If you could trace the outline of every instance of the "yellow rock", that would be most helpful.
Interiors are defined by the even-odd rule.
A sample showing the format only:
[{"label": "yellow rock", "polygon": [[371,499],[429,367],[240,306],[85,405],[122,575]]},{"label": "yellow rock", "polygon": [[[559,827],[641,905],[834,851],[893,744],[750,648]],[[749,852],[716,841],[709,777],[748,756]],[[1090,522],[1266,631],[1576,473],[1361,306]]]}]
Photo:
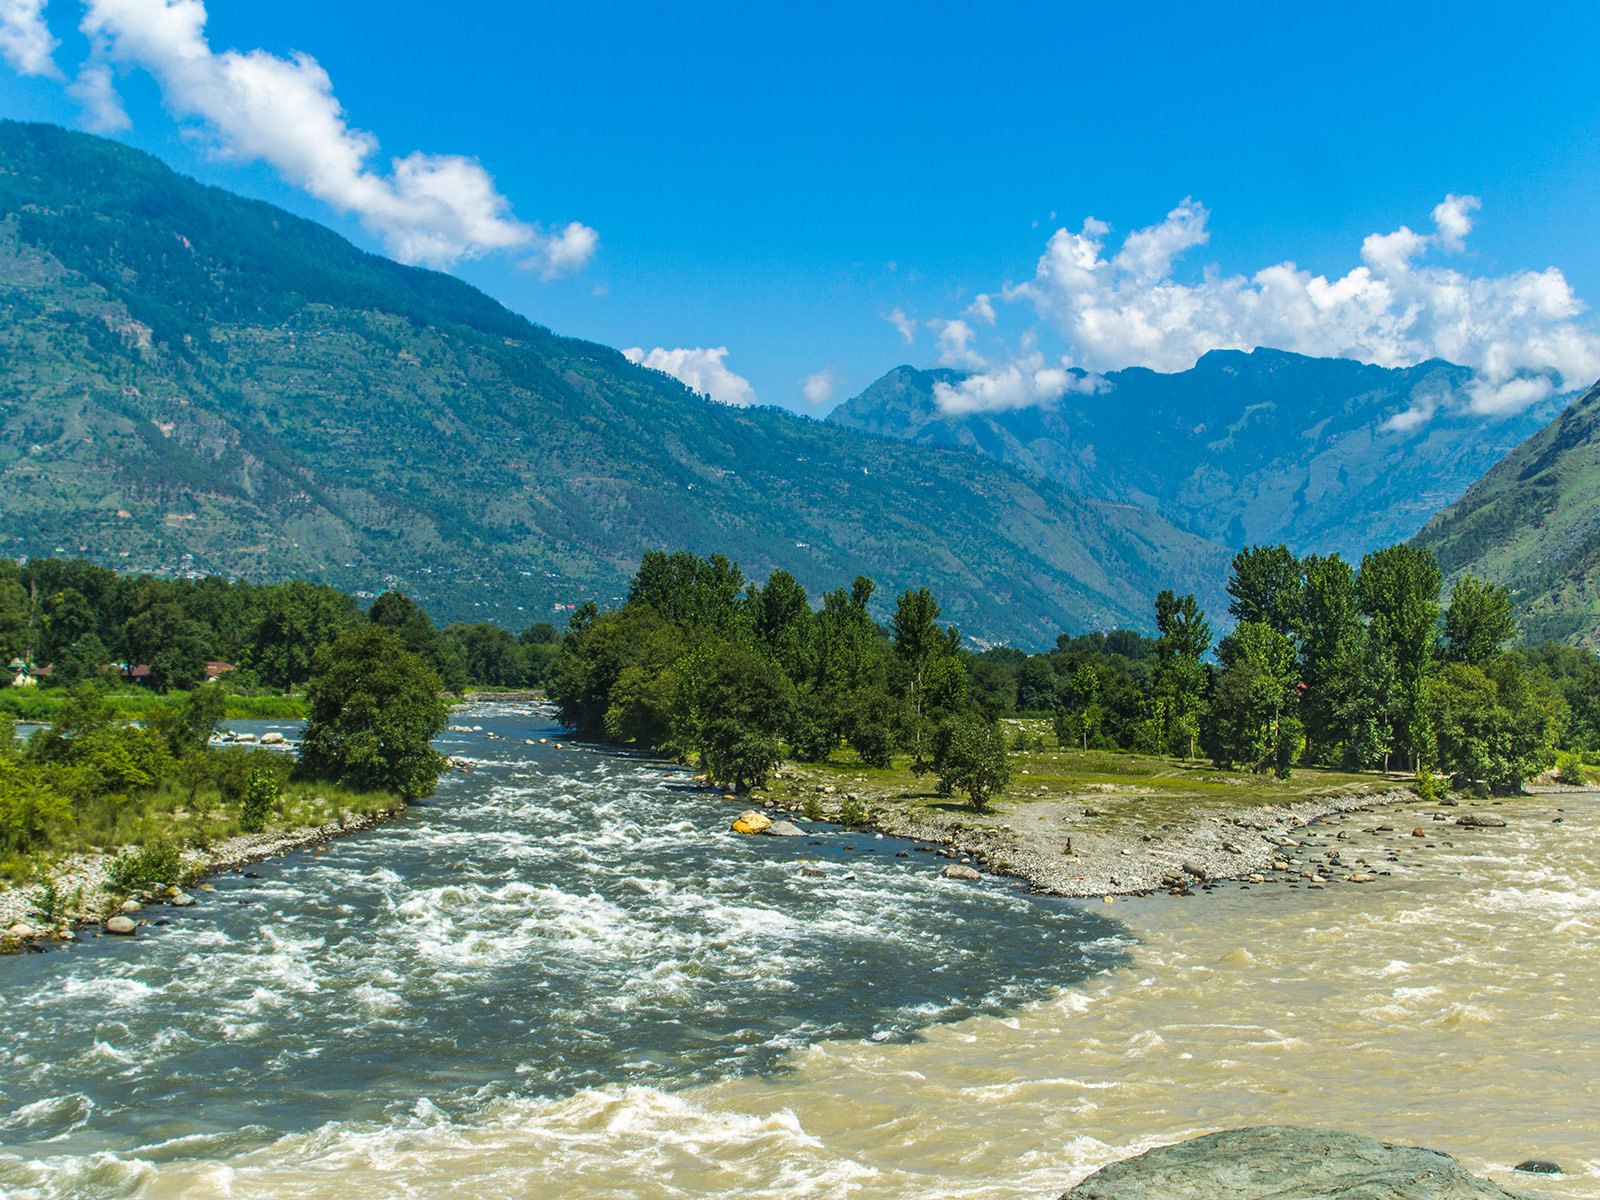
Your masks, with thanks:
[{"label": "yellow rock", "polygon": [[735,832],[746,834],[759,834],[771,825],[771,820],[764,815],[751,810],[746,810],[740,817],[733,822],[731,829]]}]

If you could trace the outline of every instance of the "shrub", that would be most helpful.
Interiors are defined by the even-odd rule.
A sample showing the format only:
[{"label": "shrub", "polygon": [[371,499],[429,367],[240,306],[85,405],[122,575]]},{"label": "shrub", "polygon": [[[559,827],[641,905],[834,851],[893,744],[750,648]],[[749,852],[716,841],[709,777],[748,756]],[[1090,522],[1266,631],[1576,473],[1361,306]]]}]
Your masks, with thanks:
[{"label": "shrub", "polygon": [[866,809],[859,799],[852,795],[847,795],[841,804],[839,814],[840,823],[847,825],[856,825],[865,821],[867,816]]},{"label": "shrub", "polygon": [[1583,763],[1577,755],[1570,753],[1565,753],[1558,756],[1557,767],[1557,778],[1561,783],[1576,786],[1583,786],[1587,781]]},{"label": "shrub", "polygon": [[818,797],[814,794],[806,797],[802,805],[802,815],[807,819],[813,821],[819,821],[823,819],[824,815],[821,803]]},{"label": "shrub", "polygon": [[109,885],[112,891],[125,894],[151,885],[176,883],[182,876],[181,856],[177,846],[163,838],[155,840],[136,850],[125,851],[112,860],[107,871]]},{"label": "shrub", "polygon": [[239,818],[240,829],[247,833],[258,833],[264,830],[268,813],[279,798],[279,783],[275,775],[266,770],[256,769],[251,775]]},{"label": "shrub", "polygon": [[1432,802],[1438,798],[1438,783],[1431,770],[1419,765],[1411,788],[1419,798],[1426,802]]}]

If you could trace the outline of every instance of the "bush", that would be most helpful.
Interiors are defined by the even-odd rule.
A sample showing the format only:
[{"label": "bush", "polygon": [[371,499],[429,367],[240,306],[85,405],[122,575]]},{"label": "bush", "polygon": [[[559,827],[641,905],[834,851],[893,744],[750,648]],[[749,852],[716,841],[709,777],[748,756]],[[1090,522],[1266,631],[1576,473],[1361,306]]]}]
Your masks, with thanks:
[{"label": "bush", "polygon": [[1432,802],[1438,798],[1438,783],[1431,770],[1419,765],[1412,785],[1412,789],[1418,798],[1426,802]]},{"label": "bush", "polygon": [[246,833],[259,833],[263,831],[268,814],[278,799],[280,792],[278,779],[270,772],[258,768],[252,773],[241,809],[239,821],[240,829]]},{"label": "bush", "polygon": [[841,803],[839,815],[840,824],[849,825],[856,825],[865,821],[867,816],[865,806],[853,795],[847,795]]},{"label": "bush", "polygon": [[1563,753],[1558,757],[1557,766],[1557,778],[1561,783],[1576,786],[1582,786],[1586,784],[1587,780],[1584,764],[1577,755],[1570,753]]},{"label": "bush", "polygon": [[814,794],[806,797],[802,805],[802,815],[807,819],[813,821],[821,821],[825,815],[819,798]]},{"label": "bush", "polygon": [[124,852],[111,861],[107,872],[110,889],[114,892],[124,894],[158,884],[170,884],[178,882],[183,874],[179,848],[163,838],[151,842],[136,850]]}]

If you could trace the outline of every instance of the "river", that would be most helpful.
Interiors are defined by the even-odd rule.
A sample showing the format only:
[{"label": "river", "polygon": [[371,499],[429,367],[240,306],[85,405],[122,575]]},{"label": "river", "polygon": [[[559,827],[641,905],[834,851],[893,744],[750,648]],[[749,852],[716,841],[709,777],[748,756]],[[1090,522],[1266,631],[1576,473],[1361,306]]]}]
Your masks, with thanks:
[{"label": "river", "polygon": [[1443,825],[1370,833],[1378,818],[1356,813],[1305,831],[1316,842],[1345,829],[1364,854],[1394,852],[1379,883],[1314,890],[1278,886],[1100,905],[1032,898],[1002,880],[973,885],[939,878],[940,860],[896,840],[834,830],[808,839],[747,838],[726,832],[730,807],[659,763],[567,744],[531,709],[485,706],[456,718],[483,731],[450,735],[443,747],[476,764],[393,824],[216,880],[218,891],[140,935],[0,961],[0,1192],[9,1197],[673,1197],[978,1198],[1044,1200],[1099,1165],[1151,1145],[1222,1126],[1274,1122],[1325,1124],[1440,1148],[1513,1187],[1508,1167],[1526,1156],[1557,1158],[1571,1173],[1535,1182],[1547,1194],[1600,1198],[1600,888],[1600,806],[1593,795],[1530,798],[1505,806],[1508,828],[1472,831]]}]

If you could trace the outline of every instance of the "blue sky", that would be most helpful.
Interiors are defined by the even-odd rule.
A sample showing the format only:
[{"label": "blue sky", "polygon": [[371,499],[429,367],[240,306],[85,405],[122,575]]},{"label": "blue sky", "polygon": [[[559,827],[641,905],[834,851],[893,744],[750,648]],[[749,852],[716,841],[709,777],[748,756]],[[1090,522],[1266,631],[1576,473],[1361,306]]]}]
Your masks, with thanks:
[{"label": "blue sky", "polygon": [[[197,177],[325,221],[362,245],[441,265],[550,328],[656,356],[725,398],[822,412],[899,363],[961,365],[978,381],[949,402],[971,408],[1048,402],[1089,372],[1137,363],[1178,370],[1210,344],[1271,343],[1396,363],[1440,353],[1480,368],[1482,388],[1466,401],[1491,414],[1600,375],[1600,334],[1586,305],[1600,302],[1600,89],[1590,59],[1600,40],[1600,6],[1370,6],[962,5],[646,5],[225,3],[211,0],[1,0],[0,115],[105,130]],[[389,160],[415,154],[475,158],[499,193],[440,233],[393,181]],[[307,187],[303,174],[329,112],[378,143],[355,178]],[[230,49],[286,87],[325,72],[326,111],[220,89]],[[199,44],[223,73],[199,78],[174,55]],[[109,110],[91,94],[98,61],[118,100]],[[364,219],[350,198],[380,192]],[[480,179],[428,174],[469,191]],[[1258,274],[1288,260],[1300,273]],[[1407,228],[1412,238],[1362,243]],[[727,347],[720,361],[689,353]]]}]

